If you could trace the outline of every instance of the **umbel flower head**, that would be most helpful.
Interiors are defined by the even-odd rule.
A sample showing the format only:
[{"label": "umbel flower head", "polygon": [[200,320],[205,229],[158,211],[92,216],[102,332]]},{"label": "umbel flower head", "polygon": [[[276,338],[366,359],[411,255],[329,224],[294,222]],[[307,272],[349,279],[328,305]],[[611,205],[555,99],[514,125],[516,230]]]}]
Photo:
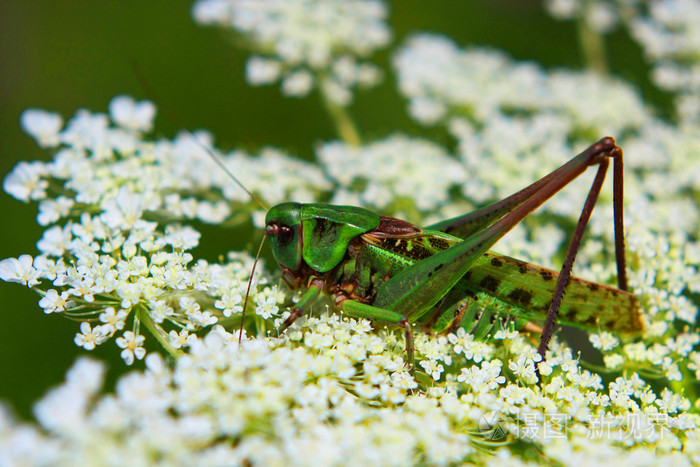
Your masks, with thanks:
[{"label": "umbel flower head", "polygon": [[[156,106],[121,96],[110,102],[108,115],[82,110],[66,122],[58,114],[32,109],[22,114],[21,126],[54,156],[50,162],[21,162],[4,180],[3,189],[22,202],[38,202],[37,222],[45,229],[35,252],[0,261],[0,279],[33,288],[44,312],[80,320],[74,342],[86,350],[114,341],[127,365],[146,366],[121,377],[113,391],[103,391],[104,364],[86,359],[78,360],[62,384],[35,404],[36,424],[21,424],[5,410],[0,410],[0,465],[153,464],[447,465],[494,462],[513,464],[625,463],[682,465],[700,462],[700,422],[697,383],[700,378],[700,334],[697,329],[700,210],[700,142],[690,112],[678,112],[678,123],[661,120],[628,83],[596,73],[545,69],[534,63],[517,61],[496,50],[459,46],[443,36],[420,34],[405,39],[393,56],[398,91],[406,98],[410,116],[421,126],[441,128],[453,144],[402,133],[363,142],[344,110],[356,85],[376,83],[380,72],[369,56],[390,42],[386,5],[378,0],[326,1],[200,0],[193,9],[197,21],[232,27],[253,53],[246,71],[252,85],[280,81],[284,95],[302,96],[318,85],[343,138],[317,145],[317,163],[303,162],[274,147],[256,153],[217,151],[209,133],[181,134],[172,139],[151,137]],[[606,133],[614,135],[626,152],[627,239],[631,289],[641,305],[645,331],[633,336],[600,329],[588,337],[601,362],[588,362],[555,335],[543,360],[536,350],[537,338],[516,330],[512,319],[520,310],[481,298],[482,316],[497,314],[487,335],[470,333],[470,324],[440,336],[416,330],[413,369],[408,361],[403,334],[374,321],[349,319],[321,305],[280,335],[276,332],[294,301],[276,275],[259,262],[245,303],[253,260],[247,252],[227,252],[214,262],[198,257],[201,225],[263,224],[260,208],[211,161],[210,150],[267,205],[289,200],[360,205],[427,225],[496,201],[538,179]],[[553,268],[559,265],[566,240],[591,183],[582,176],[497,244],[497,251]],[[610,192],[603,192],[576,262],[575,274],[606,285],[615,281]],[[602,33],[620,24],[638,25],[611,1],[587,1],[586,20]],[[676,12],[656,5],[649,10],[646,38],[670,29],[683,35]],[[549,3],[562,16],[573,17],[583,11],[562,0]],[[154,338],[169,358],[145,350],[146,341]],[[692,103],[695,87],[675,88]],[[244,307],[249,318],[241,336],[238,332]],[[679,57],[667,49],[655,57]],[[672,5],[693,10],[680,0]]]},{"label": "umbel flower head", "polygon": [[[194,259],[190,251],[200,243],[200,233],[190,223],[194,220],[206,223],[222,223],[236,208],[242,215],[252,211],[248,197],[234,191],[225,175],[214,169],[211,160],[191,136],[182,135],[173,140],[148,141],[143,133],[151,128],[156,109],[151,102],[136,102],[126,97],[115,98],[110,105],[110,116],[80,111],[63,129],[60,116],[32,109],[23,114],[22,125],[44,146],[50,147],[56,155],[51,163],[21,163],[4,179],[4,190],[22,201],[39,201],[38,223],[47,228],[37,244],[39,256],[24,255],[0,261],[0,278],[32,287],[42,296],[39,303],[45,313],[59,313],[83,321],[74,342],[89,351],[115,336],[127,364],[144,357],[142,325],[171,353],[176,354],[189,333],[241,313],[253,260],[243,253],[231,253],[220,264]],[[252,174],[270,162],[283,169],[288,179],[276,178],[276,191],[266,190],[267,199],[271,201],[293,197],[307,199],[328,184],[317,168],[289,158],[270,148],[257,159],[240,152],[221,157],[226,163],[235,165],[237,171],[263,182],[268,178]],[[277,287],[261,286],[269,281],[263,267],[259,269],[262,279],[254,279],[249,304],[266,319],[278,311],[276,306],[282,298]],[[295,182],[302,172],[308,183],[305,187]],[[197,137],[206,141],[207,136],[200,133]]]},{"label": "umbel flower head", "polygon": [[261,2],[254,0],[199,0],[193,6],[193,16],[199,24],[214,24],[232,28],[241,35],[255,54],[248,60],[246,76],[250,85],[264,85],[280,81],[283,95],[299,97],[307,95],[316,86],[336,105],[348,105],[352,99],[351,89],[356,86],[367,87],[377,84],[381,78],[381,71],[374,63],[360,61],[376,50],[386,46],[391,38],[391,33],[385,21],[387,7],[383,2],[376,0],[328,0],[320,3],[314,0],[277,0]]},{"label": "umbel flower head", "polygon": [[[25,255],[0,262],[2,278],[32,287],[42,295],[40,306],[48,313],[62,313],[84,320],[74,341],[88,351],[114,337],[127,365],[145,357],[144,338],[151,334],[176,359],[170,369],[155,354],[148,358],[148,372],[128,374],[117,386],[116,395],[100,396],[102,366],[82,361],[69,374],[65,385],[51,392],[35,407],[44,435],[29,426],[30,444],[13,442],[21,428],[9,417],[4,418],[8,458],[55,462],[80,461],[121,451],[125,436],[138,442],[130,453],[136,463],[161,456],[195,462],[252,462],[265,464],[298,457],[301,445],[327,463],[383,458],[393,451],[395,464],[477,461],[490,443],[524,441],[488,450],[505,459],[535,451],[551,460],[635,455],[644,461],[654,445],[655,454],[676,462],[697,452],[697,416],[688,412],[693,403],[679,392],[653,387],[661,377],[685,387],[696,382],[698,333],[667,326],[673,320],[693,324],[698,310],[681,292],[696,289],[693,252],[661,235],[630,239],[631,251],[638,259],[633,277],[646,309],[649,328],[642,342],[604,332],[590,336],[594,346],[604,352],[606,369],[592,370],[556,339],[543,363],[530,339],[502,324],[487,343],[462,329],[437,339],[420,333],[415,342],[418,373],[407,371],[402,337],[388,331],[373,333],[371,322],[343,320],[335,314],[301,320],[278,339],[246,338],[239,347],[237,336],[219,327],[200,338],[193,331],[240,316],[252,260],[247,254],[231,252],[224,263],[195,260],[191,252],[200,239],[190,220],[218,222],[239,212],[249,214],[256,208],[211,171],[200,169],[211,162],[190,136],[149,142],[141,130],[109,125],[107,117],[82,112],[58,133],[55,161],[35,164],[30,177],[23,163],[5,179],[7,191],[24,194],[40,203],[38,221],[47,227],[36,257]],[[387,191],[379,199],[405,200],[394,208],[405,209],[409,194],[387,174],[392,167],[398,180],[411,175],[412,150],[431,153],[432,162],[460,168],[443,148],[427,141],[394,136],[359,148],[332,142],[318,149],[326,174],[314,165],[295,161],[276,150],[265,151],[290,173],[296,170],[309,176],[276,186],[279,192],[260,191],[269,197],[321,195],[324,187],[346,186],[345,198],[368,196],[371,183]],[[284,293],[268,284],[275,279],[261,267],[249,304],[260,320],[284,317]],[[416,203],[409,210],[420,213],[448,208],[458,176],[425,191],[426,204]],[[222,158],[234,168],[262,172],[261,161],[237,152]],[[388,169],[379,174],[351,167],[348,155],[371,158]],[[266,438],[246,435],[268,425],[274,419],[273,430]],[[583,264],[592,264],[601,251],[582,251]],[[85,121],[101,122],[82,131],[80,139],[72,130]],[[42,208],[52,197],[64,199],[58,208]],[[134,109],[146,104],[118,98]],[[397,147],[405,157],[398,161],[390,156]],[[225,215],[210,217],[216,203]],[[679,223],[672,232],[678,237],[686,227]],[[535,365],[538,361],[542,381],[538,386]],[[598,271],[601,280],[608,280],[610,271]],[[168,437],[152,435],[168,427]],[[604,232],[597,236],[600,245],[607,243]],[[538,244],[523,238],[529,250]]]},{"label": "umbel flower head", "polygon": [[697,77],[700,73],[700,36],[697,25],[700,20],[700,4],[693,0],[653,0],[649,1],[629,0],[589,0],[582,2],[571,0],[547,0],[545,4],[549,13],[556,18],[562,20],[574,19],[590,31],[602,34],[610,33],[620,25],[624,26],[629,34],[641,47],[647,61],[651,66],[651,78],[658,87],[676,94],[675,102],[676,112],[682,125],[697,125],[700,120],[700,81]]},{"label": "umbel flower head", "polygon": [[395,352],[398,342],[392,334],[374,334],[367,322],[340,319],[336,314],[302,320],[288,335],[278,339],[242,341],[218,327],[190,344],[190,351],[168,367],[156,353],[146,357],[146,372],[132,372],[119,380],[114,394],[100,395],[104,371],[103,364],[82,358],[71,368],[63,385],[49,392],[34,408],[41,428],[19,425],[5,412],[0,418],[0,459],[6,463],[53,464],[88,464],[113,459],[128,463],[154,463],[290,465],[344,465],[357,463],[391,465],[475,463],[495,458],[518,464],[518,456],[543,458],[550,462],[634,461],[644,464],[661,461],[681,465],[700,454],[697,433],[698,416],[683,413],[690,403],[666,388],[658,394],[636,374],[618,378],[605,389],[600,377],[581,368],[568,349],[557,346],[550,354],[548,384],[531,385],[534,349],[518,335],[498,334],[498,346],[477,345],[465,334],[429,343],[431,361],[439,361],[449,373],[445,382],[435,381],[430,391],[416,391],[417,384]]}]

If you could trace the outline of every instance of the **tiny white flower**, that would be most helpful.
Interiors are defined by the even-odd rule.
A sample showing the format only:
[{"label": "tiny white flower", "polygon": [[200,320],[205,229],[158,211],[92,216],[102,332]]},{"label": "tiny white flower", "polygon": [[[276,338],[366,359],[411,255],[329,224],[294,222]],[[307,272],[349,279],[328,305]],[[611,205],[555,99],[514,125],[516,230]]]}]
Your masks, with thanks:
[{"label": "tiny white flower", "polygon": [[150,313],[153,321],[160,324],[167,318],[173,315],[174,311],[168,304],[165,300],[149,299]]},{"label": "tiny white flower", "polygon": [[612,350],[619,344],[619,340],[615,336],[608,332],[602,332],[598,334],[592,334],[588,337],[594,348],[606,351]]},{"label": "tiny white flower", "polygon": [[7,282],[17,282],[28,287],[32,287],[39,284],[40,273],[32,266],[33,258],[29,255],[22,255],[18,258],[8,258],[0,261],[0,279],[1,279]]},{"label": "tiny white flower", "polygon": [[172,330],[168,333],[169,341],[173,348],[178,349],[182,348],[187,345],[191,344],[196,339],[196,335],[188,333],[189,332],[184,329],[179,332]]},{"label": "tiny white flower", "polygon": [[59,295],[58,291],[54,289],[49,289],[44,296],[39,302],[39,306],[44,309],[44,313],[49,314],[55,312],[60,312],[65,311],[66,307],[70,307],[73,302],[68,300],[69,294],[65,291]]},{"label": "tiny white flower", "polygon": [[53,147],[59,145],[59,133],[63,125],[63,119],[59,114],[37,109],[27,109],[21,114],[20,121],[23,129],[34,138],[41,147]]},{"label": "tiny white flower", "polygon": [[197,203],[196,212],[197,218],[204,222],[212,224],[219,224],[225,221],[231,213],[231,210],[228,204],[222,201],[217,203],[212,203],[205,201]]},{"label": "tiny white flower", "polygon": [[613,369],[617,368],[623,365],[625,361],[624,357],[619,354],[611,354],[607,355],[604,355],[604,361],[606,368]]},{"label": "tiny white flower", "polygon": [[418,384],[413,377],[410,372],[406,371],[400,371],[398,372],[394,372],[391,376],[392,382],[396,387],[408,390],[417,388]]},{"label": "tiny white flower", "polygon": [[122,336],[117,338],[116,341],[117,345],[124,350],[121,352],[121,356],[127,365],[132,365],[135,358],[139,360],[143,359],[146,354],[146,350],[142,346],[145,340],[144,335],[136,335],[131,331],[126,331]]},{"label": "tiny white flower", "polygon": [[428,359],[429,360],[424,360],[420,362],[420,366],[423,367],[426,372],[431,375],[431,376],[435,381],[439,381],[441,375],[444,371],[444,367],[439,361]]},{"label": "tiny white flower", "polygon": [[100,220],[109,227],[124,230],[129,230],[135,227],[140,220],[144,209],[144,196],[139,193],[131,192],[126,186],[119,189],[116,197],[107,199],[102,205],[103,212],[100,216]]},{"label": "tiny white flower", "polygon": [[37,243],[37,248],[48,256],[61,257],[71,246],[72,235],[71,232],[71,225],[68,224],[62,228],[58,225],[50,228],[44,232],[41,239]]},{"label": "tiny white flower", "polygon": [[172,245],[174,249],[183,250],[188,250],[194,248],[198,245],[201,234],[193,228],[189,226],[168,226],[166,229],[166,235],[162,238],[166,243]]},{"label": "tiny white flower", "polygon": [[496,359],[491,361],[483,361],[480,366],[474,365],[468,368],[463,368],[460,375],[458,375],[457,380],[466,384],[475,392],[486,391],[496,389],[501,384],[506,382],[505,377],[500,375],[502,364],[501,360]]},{"label": "tiny white flower", "polygon": [[217,308],[223,310],[223,316],[228,317],[235,313],[241,313],[243,310],[242,304],[243,302],[243,296],[237,292],[227,292],[222,295],[221,299],[216,301],[214,305]]},{"label": "tiny white flower", "polygon": [[[65,265],[62,259],[55,261],[43,255],[34,258],[33,265],[37,270],[41,276],[52,281],[58,280],[59,276],[65,275],[66,269]],[[62,284],[53,284],[56,285],[64,285]]]},{"label": "tiny white flower", "polygon": [[39,162],[30,163],[24,162],[19,162],[13,169],[3,180],[3,190],[17,199],[26,202],[30,200],[40,200],[46,197],[46,190],[48,186],[48,181],[43,178],[46,174],[46,170],[44,164]]},{"label": "tiny white flower", "polygon": [[76,334],[74,340],[75,344],[87,350],[93,350],[96,346],[101,344],[105,341],[107,337],[102,326],[91,327],[90,323],[84,321],[81,323],[80,328],[81,332]]},{"label": "tiny white flower", "polygon": [[309,72],[303,71],[298,71],[288,75],[282,82],[282,91],[284,95],[295,97],[301,97],[307,95],[311,90],[314,84],[314,78]]},{"label": "tiny white flower", "polygon": [[679,394],[677,394],[667,388],[663,388],[661,395],[661,398],[656,400],[655,403],[660,409],[668,413],[676,413],[690,408],[690,401]]},{"label": "tiny white flower", "polygon": [[156,111],[155,105],[149,101],[145,101],[137,102],[132,98],[128,96],[120,96],[113,98],[109,105],[110,116],[115,123],[127,129],[135,131],[150,131],[153,125],[153,121]]},{"label": "tiny white flower", "polygon": [[117,312],[114,307],[107,307],[104,312],[99,315],[99,318],[102,323],[104,323],[103,328],[109,331],[110,335],[117,331],[123,329],[125,325],[125,321],[129,313],[125,310],[121,309]]},{"label": "tiny white flower", "polygon": [[500,329],[494,334],[493,338],[497,340],[512,340],[518,337],[519,336],[519,332],[515,330],[501,329]]},{"label": "tiny white flower", "polygon": [[138,283],[118,282],[115,291],[121,300],[122,300],[120,304],[122,309],[129,309],[141,300],[142,290]]},{"label": "tiny white flower", "polygon": [[586,22],[597,32],[605,34],[612,31],[617,24],[619,19],[615,8],[611,5],[595,2],[586,9]]},{"label": "tiny white flower", "polygon": [[268,319],[275,315],[280,311],[277,305],[277,300],[274,296],[270,296],[266,297],[262,295],[258,295],[256,298],[256,302],[257,306],[255,312],[264,319]]},{"label": "tiny white flower", "polygon": [[530,383],[536,383],[538,379],[536,372],[535,362],[530,358],[526,355],[520,355],[516,361],[509,361],[509,369],[516,375],[522,378],[525,382]]},{"label": "tiny white flower", "polygon": [[340,106],[348,106],[352,100],[352,94],[346,85],[345,86],[332,79],[329,79],[322,82],[324,93],[331,101]]},{"label": "tiny white flower", "polygon": [[70,212],[70,208],[74,205],[74,200],[63,196],[58,196],[55,200],[51,199],[42,200],[39,205],[39,213],[37,216],[37,221],[40,225],[45,226],[55,222],[60,219],[67,216]]},{"label": "tiny white flower", "polygon": [[267,59],[253,55],[248,61],[246,65],[246,77],[248,82],[253,85],[261,85],[274,83],[279,78],[282,68],[281,63],[275,60]]},{"label": "tiny white flower", "polygon": [[545,5],[548,12],[557,19],[571,19],[581,9],[581,5],[575,0],[546,0]]},{"label": "tiny white flower", "polygon": [[386,401],[390,402],[394,404],[399,404],[405,401],[406,397],[405,392],[391,385],[387,384],[381,384],[379,387],[380,398],[382,401]]}]

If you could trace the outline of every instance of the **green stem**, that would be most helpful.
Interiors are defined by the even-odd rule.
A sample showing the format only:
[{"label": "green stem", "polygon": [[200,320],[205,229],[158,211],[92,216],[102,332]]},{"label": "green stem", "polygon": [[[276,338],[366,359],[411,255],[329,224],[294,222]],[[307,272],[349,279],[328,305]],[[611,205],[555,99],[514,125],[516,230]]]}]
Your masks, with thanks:
[{"label": "green stem", "polygon": [[587,68],[603,74],[608,74],[607,60],[604,40],[602,35],[588,26],[584,19],[582,18],[577,21],[577,27],[579,46],[582,52]]},{"label": "green stem", "polygon": [[346,108],[335,103],[328,94],[327,90],[327,78],[321,78],[320,87],[320,93],[326,108],[334,122],[340,138],[347,143],[358,147],[361,143],[361,139],[359,133]]},{"label": "green stem", "polygon": [[166,334],[153,320],[145,307],[138,305],[137,312],[140,320],[149,331],[156,339],[159,343],[174,360],[185,354],[182,350],[174,348],[169,342]]},{"label": "green stem", "polygon": [[[266,324],[264,319],[256,314],[254,316],[255,320],[256,334],[259,338],[265,335],[266,331]],[[256,310],[253,310],[253,314],[254,312]]]},{"label": "green stem", "polygon": [[671,381],[670,384],[671,388],[675,393],[680,394],[689,399],[694,406],[697,399],[697,394],[695,388],[695,375],[689,370],[685,364],[681,363],[682,381]]}]

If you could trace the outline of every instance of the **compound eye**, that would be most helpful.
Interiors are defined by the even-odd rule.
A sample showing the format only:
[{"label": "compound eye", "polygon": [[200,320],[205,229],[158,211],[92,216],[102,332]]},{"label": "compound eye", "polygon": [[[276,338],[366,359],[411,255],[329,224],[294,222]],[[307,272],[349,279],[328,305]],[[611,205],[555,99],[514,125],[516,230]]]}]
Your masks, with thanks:
[{"label": "compound eye", "polygon": [[287,226],[280,226],[279,231],[277,235],[277,241],[280,246],[285,246],[291,242],[293,238],[293,232],[291,228]]}]

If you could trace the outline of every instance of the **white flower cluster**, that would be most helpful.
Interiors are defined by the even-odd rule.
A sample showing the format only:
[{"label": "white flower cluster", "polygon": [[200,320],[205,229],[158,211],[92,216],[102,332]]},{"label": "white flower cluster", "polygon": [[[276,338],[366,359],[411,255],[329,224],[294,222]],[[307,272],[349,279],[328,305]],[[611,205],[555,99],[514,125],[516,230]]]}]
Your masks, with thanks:
[{"label": "white flower cluster", "polygon": [[[541,177],[602,136],[613,135],[626,152],[626,197],[630,285],[643,310],[644,332],[632,336],[601,329],[589,339],[603,355],[603,366],[588,364],[554,337],[543,361],[529,337],[498,316],[487,341],[461,328],[448,335],[433,336],[415,329],[415,372],[408,365],[402,332],[372,329],[369,322],[343,319],[338,314],[300,318],[283,336],[262,338],[271,320],[281,323],[284,297],[259,264],[249,304],[258,337],[244,339],[217,326],[202,338],[192,332],[216,323],[237,329],[253,261],[247,254],[231,252],[220,264],[196,259],[192,251],[201,240],[191,221],[219,224],[261,221],[255,203],[210,160],[211,137],[206,132],[150,142],[143,134],[151,129],[155,109],[151,103],[118,97],[110,105],[110,116],[82,111],[64,127],[59,115],[32,110],[22,116],[22,125],[42,146],[56,151],[53,162],[20,163],[4,180],[4,190],[23,201],[39,201],[38,223],[46,227],[35,257],[25,255],[0,261],[0,278],[34,288],[46,313],[60,313],[82,321],[75,342],[89,351],[113,336],[127,364],[144,358],[147,370],[122,377],[113,394],[101,394],[104,367],[82,359],[71,370],[64,385],[50,392],[34,409],[39,426],[22,425],[0,410],[0,465],[153,464],[446,465],[495,461],[520,465],[535,459],[542,463],[624,463],[684,465],[700,464],[700,404],[695,391],[700,375],[700,334],[697,330],[700,256],[700,209],[700,140],[690,124],[675,126],[657,119],[630,85],[592,74],[544,70],[535,64],[515,62],[496,50],[460,49],[447,39],[427,35],[412,37],[394,58],[401,90],[408,99],[411,115],[423,125],[442,124],[455,139],[457,154],[429,140],[399,134],[364,145],[327,142],[317,152],[323,168],[296,160],[273,148],[254,158],[240,151],[218,156],[231,171],[266,202],[320,200],[332,191],[332,203],[369,206],[414,220],[454,216],[505,197]],[[282,79],[286,94],[303,94],[315,85],[335,83],[348,94],[365,64],[355,63],[390,40],[380,1],[308,1],[200,0],[194,14],[202,22],[226,23],[247,36],[261,55],[251,58],[249,73],[257,84]],[[590,174],[567,187],[496,246],[496,250],[545,265],[555,264],[586,196]],[[597,208],[576,261],[575,274],[603,283],[615,283],[611,209]],[[599,2],[575,3],[559,0],[549,3],[562,16],[594,11],[599,31],[609,30],[618,19]],[[173,358],[170,367],[156,354],[145,355],[143,326]],[[609,208],[612,193],[604,190],[598,203]],[[348,103],[347,97],[325,90],[338,104]]]},{"label": "white flower cluster", "polygon": [[635,7],[639,0],[546,0],[544,4],[548,12],[554,17],[561,20],[568,20],[576,18],[580,18],[584,20],[586,24],[590,26],[592,30],[603,34],[611,32],[619,25],[621,19],[634,5]]},{"label": "white flower cluster", "polygon": [[[142,133],[151,128],[156,108],[149,102],[136,102],[126,97],[115,98],[110,105],[111,127],[107,116],[80,111],[63,130],[60,116],[32,109],[22,115],[22,125],[42,145],[56,150],[53,162],[20,163],[4,180],[4,190],[22,201],[39,201],[38,223],[47,228],[37,244],[40,256],[25,255],[0,261],[0,278],[34,288],[42,297],[39,303],[45,313],[60,313],[82,321],[75,343],[89,350],[115,336],[127,364],[144,357],[142,324],[173,354],[187,341],[189,332],[241,313],[253,260],[246,255],[230,253],[226,262],[217,265],[198,260],[189,252],[199,244],[200,232],[182,222],[197,220],[208,223],[222,223],[235,212],[239,222],[248,222],[252,201],[212,161],[203,146],[211,143],[206,134],[182,135],[174,140],[147,141]],[[247,185],[269,202],[314,199],[328,184],[321,170],[269,148],[257,158],[238,152],[220,157]],[[258,315],[266,319],[278,314],[283,297],[276,288],[264,287],[258,291],[254,280],[250,303]],[[281,170],[274,179],[266,168],[272,164]]]},{"label": "white flower cluster", "polygon": [[416,208],[424,213],[429,213],[449,201],[449,189],[462,183],[467,177],[467,173],[455,158],[449,156],[445,149],[431,141],[399,135],[395,135],[360,147],[345,143],[333,142],[322,145],[317,151],[318,158],[331,178],[335,180],[339,187],[334,193],[333,204],[370,205],[385,213],[389,209],[395,213],[410,215],[414,212],[402,212],[401,201]]},{"label": "white flower cluster", "polygon": [[398,76],[400,90],[409,100],[409,111],[412,117],[424,124],[433,124],[446,119],[451,122],[458,116],[487,127],[494,118],[506,115],[515,117],[543,113],[557,119],[575,135],[579,133],[589,138],[591,132],[617,134],[640,125],[645,112],[641,99],[629,86],[620,81],[600,77],[593,74],[576,73],[564,70],[548,73],[532,62],[514,62],[502,52],[480,48],[460,49],[447,37],[423,34],[409,38],[395,56],[394,63]]},{"label": "white flower cluster", "polygon": [[387,44],[391,37],[390,31],[384,20],[387,14],[386,4],[377,0],[331,0],[320,2],[313,0],[198,0],[193,7],[193,16],[200,24],[216,24],[230,27],[243,35],[257,55],[250,57],[247,66],[247,79],[251,85],[263,85],[281,81],[282,93],[288,96],[304,96],[317,86],[337,105],[348,105],[352,98],[351,89],[356,86],[374,86],[381,78],[381,71],[375,64],[359,61]]},{"label": "white flower cluster", "polygon": [[[430,352],[429,361],[441,361],[448,376],[433,379],[427,393],[407,371],[394,335],[372,333],[369,323],[326,316],[298,321],[286,338],[267,340],[246,340],[239,346],[237,338],[217,326],[205,337],[192,340],[190,353],[176,360],[171,370],[156,353],[146,357],[146,372],[133,372],[118,380],[114,394],[100,394],[105,367],[87,359],[79,360],[68,373],[66,383],[50,392],[34,407],[39,427],[18,424],[6,411],[0,412],[0,465],[83,465],[97,462],[142,465],[154,463],[200,465],[394,465],[479,463],[485,454],[519,465],[535,456],[544,463],[569,462],[574,458],[591,462],[623,462],[632,458],[641,464],[663,462],[680,466],[700,460],[699,416],[681,413],[689,408],[688,401],[665,388],[658,394],[634,373],[604,386],[600,377],[584,370],[565,347],[555,345],[541,371],[544,379],[540,387],[533,381],[535,349],[516,333],[506,333],[483,353],[464,353],[470,335],[452,335],[435,342],[423,341],[418,350]],[[493,414],[498,414],[499,439],[485,422]]]},{"label": "white flower cluster", "polygon": [[[680,379],[679,359],[689,358],[699,361],[695,349],[698,333],[678,334],[671,322],[678,320],[682,326],[695,325],[699,305],[687,295],[700,292],[700,248],[697,243],[700,230],[700,211],[693,199],[700,195],[700,139],[692,128],[674,126],[657,119],[628,85],[591,74],[567,72],[546,72],[533,64],[516,62],[495,51],[458,49],[449,39],[433,36],[420,36],[409,39],[394,59],[402,91],[410,100],[411,115],[422,124],[443,123],[458,141],[458,150],[469,177],[463,184],[462,193],[476,205],[483,205],[503,198],[541,178],[601,136],[614,135],[626,154],[625,188],[628,253],[631,260],[630,283],[643,300],[649,326],[646,332],[650,346],[613,348],[610,339],[594,338],[596,346],[611,353],[606,356],[612,369],[630,368],[674,380]],[[552,267],[587,195],[592,173],[572,183],[495,246],[498,251]],[[613,218],[610,186],[602,193],[573,273],[600,282],[614,283],[616,274],[612,253]],[[676,340],[681,338],[688,345],[678,346]]]},{"label": "white flower cluster", "polygon": [[[411,115],[423,124],[444,123],[459,143],[459,152],[470,176],[469,183],[464,183],[464,193],[479,204],[504,197],[538,179],[602,136],[613,135],[628,153],[627,164],[636,170],[628,178],[628,197],[631,203],[639,202],[639,196],[652,195],[661,201],[674,191],[697,190],[700,170],[697,154],[698,142],[690,130],[676,128],[659,121],[644,106],[638,95],[627,85],[591,74],[560,71],[548,73],[532,63],[515,62],[499,52],[479,49],[460,50],[447,38],[423,35],[409,39],[395,59],[401,90],[410,100]],[[586,182],[574,185],[545,205],[545,209],[571,216],[586,196]],[[690,213],[688,200],[678,197],[658,211],[658,216],[676,211],[682,206],[687,217],[674,214],[679,220],[690,219],[683,229],[691,234],[696,217]],[[677,178],[679,186],[658,183],[659,171]],[[638,221],[651,224],[658,220],[640,215]],[[658,222],[660,227],[675,225],[668,222]],[[610,224],[594,229],[599,233]]]},{"label": "white flower cluster", "polygon": [[648,1],[632,0],[548,0],[545,4],[550,14],[557,19],[578,19],[598,33],[608,33],[621,23],[625,25],[631,35],[643,48],[646,58],[653,68],[652,79],[657,86],[677,93],[676,110],[680,119],[690,125],[697,125],[700,120],[700,4],[694,0],[652,0]]},{"label": "white flower cluster", "polygon": [[665,1],[657,0],[650,3],[648,10],[648,16],[640,15],[631,20],[629,25],[630,33],[642,46],[648,59],[653,65],[652,79],[660,88],[677,92],[676,109],[681,120],[692,126],[700,125],[700,4],[693,0],[675,0]]}]

